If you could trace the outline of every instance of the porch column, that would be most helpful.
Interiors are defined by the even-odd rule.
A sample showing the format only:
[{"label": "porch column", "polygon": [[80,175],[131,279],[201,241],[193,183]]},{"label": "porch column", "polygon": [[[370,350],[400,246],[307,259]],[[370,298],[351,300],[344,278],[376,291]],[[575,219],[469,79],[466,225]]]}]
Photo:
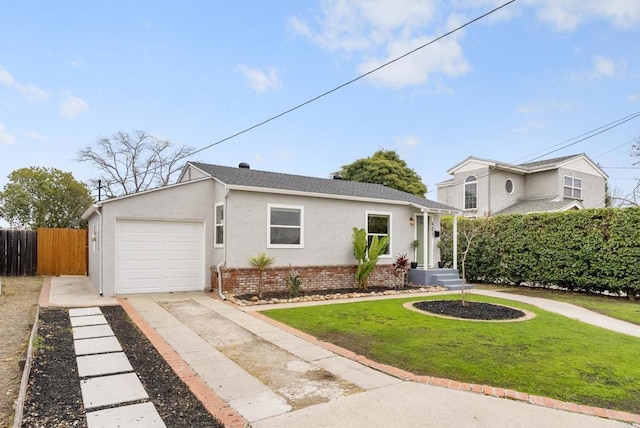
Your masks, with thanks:
[{"label": "porch column", "polygon": [[457,269],[457,220],[458,216],[456,213],[453,218],[453,269]]}]

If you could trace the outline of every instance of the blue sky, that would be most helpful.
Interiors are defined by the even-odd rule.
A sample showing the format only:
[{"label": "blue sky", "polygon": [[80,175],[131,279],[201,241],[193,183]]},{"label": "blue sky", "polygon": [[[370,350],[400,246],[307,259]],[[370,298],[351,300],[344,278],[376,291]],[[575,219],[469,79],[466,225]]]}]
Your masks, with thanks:
[{"label": "blue sky", "polygon": [[[504,2],[489,0],[340,0],[318,1],[136,1],[85,2],[5,1],[0,7],[0,188],[12,170],[33,166],[55,167],[72,173],[81,182],[93,177],[91,166],[74,161],[78,150],[116,132],[142,130],[180,145],[204,147],[308,100],[426,42]],[[361,80],[266,125],[197,154],[192,160],[230,166],[246,161],[255,169],[322,177],[381,148],[395,150],[427,183],[429,199],[436,199],[435,184],[449,178],[445,171],[469,155],[517,164],[547,152],[564,141],[640,110],[640,2],[635,0],[519,0],[500,11]],[[640,174],[629,154],[634,138],[640,137],[640,117],[593,138],[547,156],[552,157],[585,152],[610,175],[610,187],[622,194],[630,192]]]}]

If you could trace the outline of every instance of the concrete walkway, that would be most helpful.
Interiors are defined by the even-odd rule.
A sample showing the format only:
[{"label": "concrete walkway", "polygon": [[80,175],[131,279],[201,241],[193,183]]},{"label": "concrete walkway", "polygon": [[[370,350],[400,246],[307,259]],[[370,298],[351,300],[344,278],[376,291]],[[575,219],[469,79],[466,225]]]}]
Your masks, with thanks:
[{"label": "concrete walkway", "polygon": [[[123,296],[122,305],[137,312],[134,318],[156,346],[166,345],[184,361],[193,374],[184,377],[186,382],[198,381],[211,391],[254,428],[285,427],[345,427],[368,426],[372,427],[403,426],[522,428],[529,427],[630,427],[625,421],[632,421],[640,428],[640,416],[559,402],[541,397],[522,398],[516,393],[486,386],[478,392],[472,386],[442,379],[409,378],[399,370],[379,365],[284,328],[265,319],[258,313],[259,307],[239,308],[218,300],[205,293],[172,293]],[[323,371],[329,373],[328,378],[355,385],[359,391],[346,395],[338,394],[324,403],[292,408],[274,386],[262,381],[259,373],[251,373],[226,355],[236,342],[221,350],[212,345],[210,326],[213,321],[233,324],[234,328],[220,334],[250,335],[281,350],[292,370]],[[608,318],[573,306],[545,300],[496,293],[498,297],[522,301],[574,318],[617,331],[628,328]],[[187,322],[175,308],[181,305],[197,308],[197,316]],[[60,296],[54,290],[63,283],[52,279],[50,296]],[[640,327],[636,326],[626,334],[640,335]],[[71,307],[86,306],[73,297]],[[63,299],[57,297],[56,304],[65,306]],[[494,295],[482,290],[480,294]],[[167,359],[168,352],[160,352]],[[260,353],[263,347],[254,351]]]}]

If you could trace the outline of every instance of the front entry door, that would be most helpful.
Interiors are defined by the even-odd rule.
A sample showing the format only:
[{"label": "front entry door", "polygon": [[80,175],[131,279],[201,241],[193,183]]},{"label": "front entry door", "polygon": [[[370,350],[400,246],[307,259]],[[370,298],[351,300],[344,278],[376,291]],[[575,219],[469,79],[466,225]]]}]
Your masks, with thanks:
[{"label": "front entry door", "polygon": [[425,226],[424,215],[418,214],[416,217],[416,239],[420,239],[420,247],[416,251],[417,254],[416,259],[419,267],[424,267],[425,255],[425,251],[427,247],[425,237]]}]

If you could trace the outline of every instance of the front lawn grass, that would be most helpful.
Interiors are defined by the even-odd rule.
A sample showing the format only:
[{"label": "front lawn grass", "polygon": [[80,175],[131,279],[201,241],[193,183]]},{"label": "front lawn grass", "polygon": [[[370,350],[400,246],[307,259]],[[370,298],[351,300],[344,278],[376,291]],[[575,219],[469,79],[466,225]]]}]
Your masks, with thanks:
[{"label": "front lawn grass", "polygon": [[544,298],[570,303],[615,318],[640,325],[640,301],[630,301],[623,298],[617,298],[605,296],[591,295],[574,292],[526,287],[511,287],[482,285],[478,288],[503,292],[513,294]]},{"label": "front lawn grass", "polygon": [[[640,413],[640,340],[573,320],[522,303],[474,295],[471,300],[501,304],[526,309],[536,314],[536,318],[526,321],[499,323],[477,322],[445,319],[414,312],[402,307],[404,302],[425,300],[425,298],[405,298],[263,311],[265,315],[324,340],[338,345],[381,363],[388,364],[418,374],[440,377],[471,383],[490,385],[581,404]],[[456,295],[430,297],[432,299],[458,299]]]}]

